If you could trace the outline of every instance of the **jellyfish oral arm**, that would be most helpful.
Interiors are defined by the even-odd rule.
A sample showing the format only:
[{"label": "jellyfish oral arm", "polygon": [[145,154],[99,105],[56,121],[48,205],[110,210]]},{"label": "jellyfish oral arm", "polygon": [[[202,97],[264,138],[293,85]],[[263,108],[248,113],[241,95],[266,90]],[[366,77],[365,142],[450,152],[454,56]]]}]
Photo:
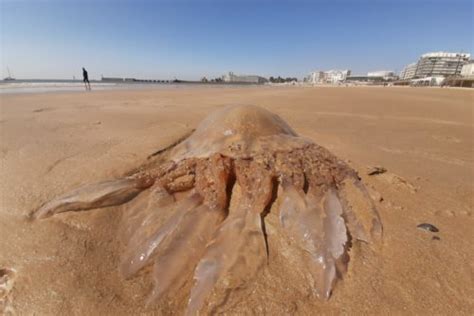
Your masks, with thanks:
[{"label": "jellyfish oral arm", "polygon": [[122,204],[131,200],[141,192],[151,186],[154,182],[150,178],[131,177],[120,179],[100,182],[83,186],[65,195],[56,198],[46,203],[31,214],[31,218],[36,219],[46,218],[62,212],[77,211],[87,210],[117,205]]}]

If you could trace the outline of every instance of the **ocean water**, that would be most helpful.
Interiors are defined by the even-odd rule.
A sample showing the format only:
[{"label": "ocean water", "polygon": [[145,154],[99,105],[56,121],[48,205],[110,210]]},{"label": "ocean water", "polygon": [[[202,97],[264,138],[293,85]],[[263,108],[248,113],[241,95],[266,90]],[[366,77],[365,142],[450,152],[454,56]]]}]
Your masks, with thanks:
[{"label": "ocean water", "polygon": [[[85,87],[83,81],[65,80],[16,80],[14,81],[0,81],[0,94],[15,94],[36,93],[59,92],[64,92],[85,91]],[[156,89],[176,86],[175,84],[155,83],[111,83],[96,81],[91,81],[91,85],[92,91],[103,90],[139,89],[151,88]]]},{"label": "ocean water", "polygon": [[[14,81],[0,81],[0,94],[15,94],[38,93],[63,92],[78,92],[85,91],[85,87],[83,81],[73,80],[16,80]],[[111,82],[91,81],[91,87],[92,91],[109,90],[125,90],[148,89],[167,89],[193,87],[228,87],[242,87],[242,85],[236,84],[211,84],[189,83],[135,83],[119,83]],[[250,87],[254,85],[246,85]]]}]

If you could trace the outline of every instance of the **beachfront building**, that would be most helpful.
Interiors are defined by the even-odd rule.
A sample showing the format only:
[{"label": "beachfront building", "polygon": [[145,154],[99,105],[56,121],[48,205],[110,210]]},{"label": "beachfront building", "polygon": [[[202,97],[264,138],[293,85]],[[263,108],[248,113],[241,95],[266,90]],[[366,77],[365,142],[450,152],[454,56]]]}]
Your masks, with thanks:
[{"label": "beachfront building", "polygon": [[445,82],[443,82],[444,85],[458,87],[465,87],[474,88],[474,60],[470,60],[470,61],[466,63],[462,66],[461,71],[459,76],[451,76],[446,78]]},{"label": "beachfront building", "polygon": [[[421,55],[418,62],[407,65],[400,73],[400,80],[408,82],[412,85],[432,86],[435,85],[451,85],[453,80],[452,78],[460,77],[464,65],[469,64],[470,54],[466,53],[438,52],[432,52]],[[465,71],[469,73],[468,66]],[[451,78],[448,80],[444,80],[447,78]]]},{"label": "beachfront building", "polygon": [[474,60],[470,60],[468,63],[464,64],[461,70],[461,73],[460,73],[462,77],[466,77],[470,78],[474,77]]},{"label": "beachfront building", "polygon": [[307,76],[306,81],[307,83],[316,84],[321,82],[321,80],[323,72],[321,71],[316,71],[312,72]]},{"label": "beachfront building", "polygon": [[306,82],[313,84],[321,83],[322,77],[323,72],[321,71],[314,71],[309,74],[306,79]]},{"label": "beachfront building", "polygon": [[464,53],[435,52],[434,52],[432,53],[427,53],[422,55],[417,64],[417,70],[416,68],[415,78],[421,78],[435,76],[445,76],[459,75],[464,64],[468,63],[470,58],[470,54]]},{"label": "beachfront building", "polygon": [[307,78],[307,82],[313,84],[337,84],[346,80],[347,77],[351,74],[351,70],[330,70],[328,71],[317,71],[311,72]]},{"label": "beachfront building", "polygon": [[367,77],[371,78],[375,77],[379,77],[384,79],[385,80],[394,80],[396,77],[394,73],[394,71],[380,70],[382,71],[377,71],[369,72],[367,73]]},{"label": "beachfront building", "polygon": [[407,80],[417,78],[435,77],[438,76],[446,77],[456,75],[460,75],[462,67],[469,62],[470,54],[464,53],[438,52],[430,52],[422,55],[418,61],[418,62],[409,64],[400,72],[400,80]]},{"label": "beachfront building", "polygon": [[401,80],[408,80],[414,78],[415,76],[416,71],[417,67],[417,63],[415,62],[416,63],[411,63],[406,66],[400,73],[399,78]]},{"label": "beachfront building", "polygon": [[223,76],[222,78],[224,82],[229,83],[238,83],[257,84],[262,84],[267,82],[269,81],[265,78],[260,76],[254,75],[235,75],[233,72],[229,72],[229,73]]},{"label": "beachfront building", "polygon": [[360,85],[382,85],[386,84],[386,79],[385,81],[383,77],[379,76],[353,75],[355,76],[348,76],[345,81],[345,82],[349,84]]},{"label": "beachfront building", "polygon": [[460,53],[434,52],[436,53],[429,53],[422,55],[418,63],[416,72],[414,77],[421,78],[431,76],[444,76],[459,75],[461,71],[463,65],[469,61],[470,54]]},{"label": "beachfront building", "polygon": [[413,86],[440,86],[444,84],[446,80],[447,79],[443,76],[428,76],[430,77],[425,77],[421,78],[413,79],[410,80],[410,85]]}]

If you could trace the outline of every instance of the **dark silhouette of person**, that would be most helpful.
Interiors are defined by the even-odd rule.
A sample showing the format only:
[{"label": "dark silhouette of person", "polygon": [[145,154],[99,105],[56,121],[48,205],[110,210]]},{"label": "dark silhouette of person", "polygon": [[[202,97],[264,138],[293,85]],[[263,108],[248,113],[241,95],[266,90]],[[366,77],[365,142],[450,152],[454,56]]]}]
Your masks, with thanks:
[{"label": "dark silhouette of person", "polygon": [[82,68],[83,72],[83,81],[85,85],[86,90],[91,90],[90,81],[89,83],[88,73],[84,67]]}]

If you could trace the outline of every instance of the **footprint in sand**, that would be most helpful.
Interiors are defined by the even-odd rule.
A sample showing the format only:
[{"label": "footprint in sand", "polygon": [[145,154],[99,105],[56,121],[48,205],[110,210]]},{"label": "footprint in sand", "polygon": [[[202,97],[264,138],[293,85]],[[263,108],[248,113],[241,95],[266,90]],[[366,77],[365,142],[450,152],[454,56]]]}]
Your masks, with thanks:
[{"label": "footprint in sand", "polygon": [[472,216],[472,212],[468,210],[453,210],[448,209],[444,210],[436,211],[435,214],[436,216],[445,217],[468,217]]},{"label": "footprint in sand", "polygon": [[451,143],[460,143],[463,142],[459,139],[455,137],[451,136],[436,135],[432,135],[432,138],[436,140]]},{"label": "footprint in sand", "polygon": [[36,113],[47,112],[55,110],[57,108],[51,107],[43,107],[45,108],[41,108],[35,109],[31,112]]}]

